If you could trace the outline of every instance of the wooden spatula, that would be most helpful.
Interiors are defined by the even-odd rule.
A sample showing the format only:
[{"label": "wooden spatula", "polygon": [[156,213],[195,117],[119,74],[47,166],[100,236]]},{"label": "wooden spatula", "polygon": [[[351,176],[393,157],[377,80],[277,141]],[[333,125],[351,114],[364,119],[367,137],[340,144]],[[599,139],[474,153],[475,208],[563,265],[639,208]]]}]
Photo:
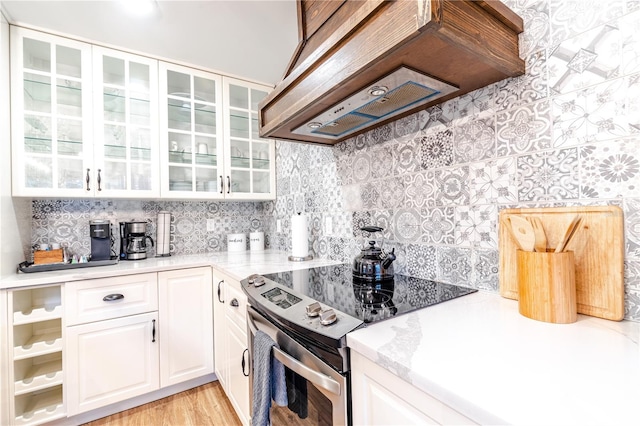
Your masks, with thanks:
[{"label": "wooden spatula", "polygon": [[563,237],[560,241],[556,247],[555,251],[556,253],[561,252],[565,250],[569,242],[579,227],[582,221],[582,216],[576,215],[572,220],[567,228]]},{"label": "wooden spatula", "polygon": [[535,243],[534,247],[536,252],[546,252],[547,240],[546,236],[541,219],[535,216],[533,216],[528,218],[528,219],[532,226],[534,233],[535,239]]},{"label": "wooden spatula", "polygon": [[533,228],[531,224],[525,219],[521,217],[514,215],[510,215],[509,218],[513,233],[515,237],[518,241],[521,248],[525,251],[534,251],[535,243],[535,236]]}]

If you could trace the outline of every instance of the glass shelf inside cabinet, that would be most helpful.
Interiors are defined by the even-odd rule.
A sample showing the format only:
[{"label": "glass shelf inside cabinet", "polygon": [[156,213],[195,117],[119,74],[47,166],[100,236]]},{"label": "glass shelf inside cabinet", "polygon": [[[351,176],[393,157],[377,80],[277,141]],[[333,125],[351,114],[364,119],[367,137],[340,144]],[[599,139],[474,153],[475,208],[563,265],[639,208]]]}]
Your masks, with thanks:
[{"label": "glass shelf inside cabinet", "polygon": [[269,169],[269,166],[270,162],[268,159],[254,158],[253,159],[253,168],[258,169]]},{"label": "glass shelf inside cabinet", "polygon": [[217,162],[217,156],[212,154],[196,154],[196,164],[201,165],[203,165],[216,166]]},{"label": "glass shelf inside cabinet", "polygon": [[51,154],[52,150],[52,143],[51,139],[44,139],[25,137],[24,142],[25,151],[29,153],[47,154]]}]

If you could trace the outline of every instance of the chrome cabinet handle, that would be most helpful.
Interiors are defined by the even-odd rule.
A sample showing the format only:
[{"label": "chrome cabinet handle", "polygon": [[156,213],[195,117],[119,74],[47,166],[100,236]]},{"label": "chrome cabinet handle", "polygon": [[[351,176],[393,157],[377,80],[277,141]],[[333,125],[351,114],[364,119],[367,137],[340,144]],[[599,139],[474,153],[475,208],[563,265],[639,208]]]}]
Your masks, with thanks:
[{"label": "chrome cabinet handle", "polygon": [[101,169],[98,169],[97,180],[98,187],[98,191],[101,191]]},{"label": "chrome cabinet handle", "polygon": [[155,335],[156,337],[156,321],[154,318],[152,321],[152,342],[155,342],[156,340]]},{"label": "chrome cabinet handle", "polygon": [[230,194],[230,190],[231,186],[230,176],[227,176],[227,194]]},{"label": "chrome cabinet handle", "polygon": [[85,181],[86,181],[86,191],[90,191],[90,168],[85,169],[87,170]]},{"label": "chrome cabinet handle", "polygon": [[115,301],[119,300],[124,299],[124,295],[119,293],[114,293],[116,294],[110,294],[103,297],[103,301],[108,302]]},{"label": "chrome cabinet handle", "polygon": [[243,352],[242,356],[242,360],[241,364],[242,370],[244,376],[246,377],[250,376],[248,372],[245,372],[245,366],[248,362],[245,361],[245,354],[248,354],[248,348],[246,348]]},{"label": "chrome cabinet handle", "polygon": [[220,303],[224,303],[224,300],[221,299],[221,286],[224,282],[224,280],[220,280],[217,287],[217,296]]},{"label": "chrome cabinet handle", "polygon": [[223,177],[222,175],[218,176],[220,177],[220,194],[223,194],[224,188],[224,182]]},{"label": "chrome cabinet handle", "polygon": [[235,298],[230,301],[230,306],[235,307],[239,307],[239,303],[237,299]]}]

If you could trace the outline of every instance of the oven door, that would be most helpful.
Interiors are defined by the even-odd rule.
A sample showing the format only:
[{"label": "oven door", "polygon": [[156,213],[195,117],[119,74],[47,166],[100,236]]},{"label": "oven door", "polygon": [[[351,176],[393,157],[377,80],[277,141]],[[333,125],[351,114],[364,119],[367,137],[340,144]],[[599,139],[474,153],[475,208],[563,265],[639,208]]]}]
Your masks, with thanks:
[{"label": "oven door", "polygon": [[[348,386],[349,380],[334,370],[325,363],[270,322],[252,307],[248,305],[248,327],[250,359],[253,360],[252,351],[254,337],[258,329],[267,334],[279,345],[280,349],[274,347],[272,352],[274,357],[284,365],[286,373],[291,380],[287,380],[287,392],[289,396],[289,404],[291,408],[278,406],[272,403],[270,413],[272,425],[349,425],[349,402],[350,394]],[[250,377],[251,396],[253,394],[253,373]]]}]

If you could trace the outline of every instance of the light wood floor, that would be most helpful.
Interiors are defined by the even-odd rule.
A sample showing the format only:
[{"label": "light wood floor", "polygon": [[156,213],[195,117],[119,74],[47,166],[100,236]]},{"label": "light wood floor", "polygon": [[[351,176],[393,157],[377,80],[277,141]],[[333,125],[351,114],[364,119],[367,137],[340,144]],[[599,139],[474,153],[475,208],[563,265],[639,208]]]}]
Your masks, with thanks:
[{"label": "light wood floor", "polygon": [[240,426],[241,423],[218,381],[214,381],[199,387],[173,395],[163,399],[106,417],[86,424],[92,426],[187,426],[220,425],[229,426]]}]

